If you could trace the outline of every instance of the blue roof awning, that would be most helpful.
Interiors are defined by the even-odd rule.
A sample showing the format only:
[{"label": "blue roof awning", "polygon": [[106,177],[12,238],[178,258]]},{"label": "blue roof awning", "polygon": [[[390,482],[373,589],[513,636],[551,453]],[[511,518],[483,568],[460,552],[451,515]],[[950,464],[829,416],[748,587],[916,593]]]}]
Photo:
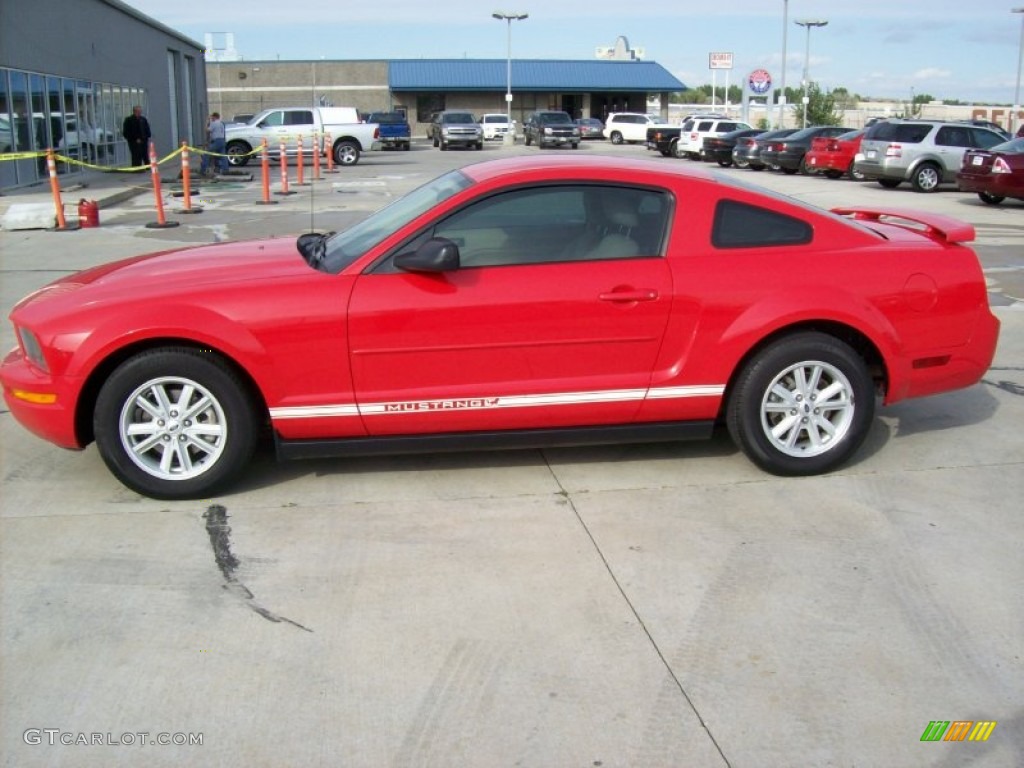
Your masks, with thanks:
[{"label": "blue roof awning", "polygon": [[[513,90],[543,92],[672,92],[685,90],[686,86],[656,62],[634,61],[512,60],[512,78]],[[390,60],[388,80],[391,91],[505,91],[507,79],[507,60],[440,59],[436,60]]]}]

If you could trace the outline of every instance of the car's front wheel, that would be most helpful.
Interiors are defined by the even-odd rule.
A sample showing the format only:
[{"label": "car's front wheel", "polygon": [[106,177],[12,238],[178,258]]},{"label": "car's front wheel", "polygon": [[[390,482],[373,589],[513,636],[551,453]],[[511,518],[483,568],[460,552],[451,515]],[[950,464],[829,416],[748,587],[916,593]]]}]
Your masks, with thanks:
[{"label": "car's front wheel", "polygon": [[232,142],[227,145],[226,150],[228,162],[231,166],[241,167],[247,165],[250,157],[251,147],[247,144],[243,142]]},{"label": "car's front wheel", "polygon": [[624,139],[622,134],[618,131],[613,131],[610,135],[611,144],[620,145],[624,143]]},{"label": "car's front wheel", "polygon": [[185,499],[203,496],[232,479],[248,464],[256,444],[258,432],[257,415],[245,386],[236,373],[214,353],[183,347],[146,350],[124,362],[109,376],[99,393],[94,414],[94,432],[100,455],[113,474],[128,487],[152,498]]},{"label": "car's front wheel", "polygon": [[864,360],[849,346],[833,337],[818,332],[805,332],[781,338],[768,346],[746,364],[734,383],[727,409],[727,425],[733,440],[754,463],[772,473],[780,475],[811,475],[829,471],[846,461],[860,446],[867,435],[874,415],[875,401],[873,383]]}]

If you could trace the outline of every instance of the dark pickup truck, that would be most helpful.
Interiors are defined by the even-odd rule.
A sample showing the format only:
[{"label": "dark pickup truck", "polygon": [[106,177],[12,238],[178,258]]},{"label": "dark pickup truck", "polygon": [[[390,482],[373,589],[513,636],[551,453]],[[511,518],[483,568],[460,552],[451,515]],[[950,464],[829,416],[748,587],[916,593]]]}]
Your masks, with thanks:
[{"label": "dark pickup truck", "polygon": [[674,155],[678,144],[678,140],[680,136],[681,126],[670,127],[662,126],[656,126],[647,128],[646,143],[646,149],[659,151],[662,155],[668,157]]},{"label": "dark pickup truck", "polygon": [[409,150],[411,145],[411,128],[404,114],[397,112],[374,112],[368,116],[366,122],[379,124],[380,141],[384,148],[391,148]]}]

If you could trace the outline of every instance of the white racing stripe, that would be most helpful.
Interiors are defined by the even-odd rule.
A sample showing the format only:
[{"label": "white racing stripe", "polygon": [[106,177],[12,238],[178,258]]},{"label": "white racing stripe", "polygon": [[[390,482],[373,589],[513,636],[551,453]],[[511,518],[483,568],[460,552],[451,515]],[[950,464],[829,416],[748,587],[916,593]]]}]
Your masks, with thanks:
[{"label": "white racing stripe", "polygon": [[695,385],[689,386],[638,389],[506,396],[502,397],[477,397],[372,403],[284,407],[270,409],[271,419],[278,420],[373,416],[460,410],[492,410],[510,408],[569,406],[598,403],[610,403],[649,400],[682,399],[700,397],[719,397],[724,393],[725,385]]}]

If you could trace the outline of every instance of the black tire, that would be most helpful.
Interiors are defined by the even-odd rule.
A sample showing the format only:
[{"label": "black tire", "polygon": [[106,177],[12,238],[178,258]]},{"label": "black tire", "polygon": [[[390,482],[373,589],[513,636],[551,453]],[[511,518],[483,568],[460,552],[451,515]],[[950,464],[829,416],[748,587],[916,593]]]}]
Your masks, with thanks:
[{"label": "black tire", "polygon": [[432,139],[432,141],[433,147],[437,148],[439,145],[439,141],[438,139],[435,135]]},{"label": "black tire", "polygon": [[577,142],[575,142],[571,144],[571,148],[576,151],[579,147],[579,143]]},{"label": "black tire", "polygon": [[978,197],[985,203],[989,205],[997,205],[1001,203],[1005,200],[1005,196],[994,195],[987,192],[979,192]]},{"label": "black tire", "polygon": [[672,152],[672,151],[665,149],[661,149],[663,150],[659,150],[660,154],[665,157],[671,157],[673,153]]},{"label": "black tire", "polygon": [[227,144],[226,150],[229,165],[237,167],[241,167],[247,165],[251,156],[248,154],[252,149],[249,145],[244,142],[238,141]]},{"label": "black tire", "polygon": [[355,142],[347,140],[342,140],[335,143],[333,147],[334,160],[337,165],[348,166],[354,165],[358,163],[360,158],[360,148]]},{"label": "black tire", "polygon": [[405,151],[409,151],[411,148],[411,143],[409,142],[404,142],[402,145],[402,150]]},{"label": "black tire", "polygon": [[741,169],[746,169],[750,167],[749,161],[743,160],[733,160],[734,164],[736,168]]},{"label": "black tire", "polygon": [[684,159],[686,156],[686,154],[681,148],[679,139],[676,139],[671,142],[671,151],[674,157],[680,159]]},{"label": "black tire", "polygon": [[720,167],[727,168],[732,166],[733,164],[732,160],[719,159],[717,162]]},{"label": "black tire", "polygon": [[884,178],[885,179],[878,179],[878,183],[883,187],[887,189],[894,189],[900,186],[901,182],[900,180]]},{"label": "black tire", "polygon": [[[727,408],[727,424],[731,437],[748,458],[763,469],[774,474],[791,476],[820,474],[840,466],[860,447],[867,435],[874,416],[875,398],[873,383],[864,360],[850,347],[832,336],[816,332],[802,332],[776,340],[753,357],[743,368],[733,384]],[[829,388],[835,390],[826,400],[815,403],[815,398]]]},{"label": "black tire", "polygon": [[864,173],[856,170],[855,163],[851,161],[850,165],[848,169],[848,174],[849,178],[855,181],[863,181],[867,178]]},{"label": "black tire", "polygon": [[823,171],[823,175],[828,178],[833,180],[841,178],[844,174],[842,172],[834,169],[831,169]]},{"label": "black tire", "polygon": [[924,193],[931,193],[937,191],[942,181],[942,169],[935,164],[926,162],[921,164],[914,172],[911,181],[913,189],[917,192]]},{"label": "black tire", "polygon": [[122,363],[105,382],[98,395],[94,416],[94,432],[100,455],[112,473],[126,486],[143,495],[163,499],[186,499],[203,497],[234,479],[249,462],[255,448],[259,430],[256,412],[245,385],[225,361],[211,352],[182,347],[171,347],[143,352]]},{"label": "black tire", "polygon": [[612,144],[616,145],[620,145],[624,143],[623,137],[620,131],[613,131],[610,135],[610,139]]}]

